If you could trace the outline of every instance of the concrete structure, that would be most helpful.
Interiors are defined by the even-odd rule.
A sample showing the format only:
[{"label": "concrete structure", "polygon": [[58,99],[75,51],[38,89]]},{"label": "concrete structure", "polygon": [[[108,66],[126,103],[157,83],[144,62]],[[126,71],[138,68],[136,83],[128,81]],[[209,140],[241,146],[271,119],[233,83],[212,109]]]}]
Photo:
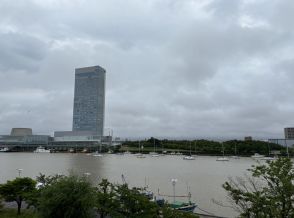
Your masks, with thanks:
[{"label": "concrete structure", "polygon": [[36,148],[36,147],[41,145],[47,147],[52,140],[52,139],[53,138],[48,135],[33,135],[32,133],[32,129],[30,128],[13,128],[10,135],[0,135],[0,147],[7,147],[11,149],[12,150],[14,150],[14,148],[20,147],[24,150],[30,150]]},{"label": "concrete structure", "polygon": [[294,127],[287,127],[289,128],[284,128],[285,139],[294,139]]},{"label": "concrete structure", "polygon": [[11,133],[10,135],[13,136],[27,136],[32,135],[32,129],[30,128],[12,128]]},{"label": "concrete structure", "polygon": [[73,126],[72,128],[73,132],[79,132],[86,131],[92,133],[89,135],[94,135],[103,136],[104,122],[105,100],[105,78],[106,70],[99,66],[92,66],[94,67],[77,68],[75,71],[75,84],[74,97],[73,120]]}]

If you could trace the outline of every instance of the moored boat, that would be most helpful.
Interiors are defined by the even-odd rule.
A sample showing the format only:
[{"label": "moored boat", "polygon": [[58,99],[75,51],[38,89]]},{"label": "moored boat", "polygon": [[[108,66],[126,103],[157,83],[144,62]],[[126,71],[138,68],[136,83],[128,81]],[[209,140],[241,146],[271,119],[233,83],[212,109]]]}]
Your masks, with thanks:
[{"label": "moored boat", "polygon": [[0,152],[8,152],[10,150],[6,147],[2,148],[1,147]]},{"label": "moored boat", "polygon": [[226,157],[220,157],[215,160],[217,161],[228,161],[230,160]]},{"label": "moored boat", "polygon": [[261,157],[260,160],[267,160],[272,161],[278,159],[275,157]]},{"label": "moored boat", "polygon": [[139,154],[138,156],[137,154],[137,158],[145,158],[147,157],[143,154]]},{"label": "moored boat", "polygon": [[183,157],[184,160],[195,160],[195,157],[192,156],[191,151],[191,142],[190,144],[190,154],[187,156]]},{"label": "moored boat", "polygon": [[39,147],[38,146],[34,152],[35,153],[50,153],[50,150],[48,149],[43,148],[45,147],[40,146]]},{"label": "moored boat", "polygon": [[229,161],[229,160],[226,156],[225,158],[224,151],[224,147],[222,142],[222,152],[223,156],[221,157],[219,157],[215,160],[218,161]]},{"label": "moored boat", "polygon": [[97,157],[103,157],[103,154],[102,154],[97,151],[93,153],[92,152],[92,156]]},{"label": "moored boat", "polygon": [[[198,206],[195,203],[191,202],[191,192],[189,191],[187,196],[176,196],[175,193],[175,187],[177,180],[178,179],[173,179],[171,180],[173,187],[173,195],[165,195],[159,194],[159,190],[158,191],[158,195],[161,197],[156,199],[155,200],[156,202],[159,206],[164,204],[165,203],[170,207],[175,210],[176,210],[193,213],[194,209]],[[180,201],[176,201],[176,197],[188,197],[188,202]],[[166,202],[162,197],[173,197],[173,202]]]},{"label": "moored boat", "polygon": [[168,204],[171,208],[176,210],[188,212],[193,212],[194,210],[197,206],[196,204],[191,202],[187,202],[175,201],[175,202]]},{"label": "moored boat", "polygon": [[195,160],[195,157],[191,156],[186,156],[182,158],[185,160]]},{"label": "moored boat", "polygon": [[255,154],[250,157],[257,159],[262,158],[264,158],[264,155],[260,155],[259,153],[255,153]]}]

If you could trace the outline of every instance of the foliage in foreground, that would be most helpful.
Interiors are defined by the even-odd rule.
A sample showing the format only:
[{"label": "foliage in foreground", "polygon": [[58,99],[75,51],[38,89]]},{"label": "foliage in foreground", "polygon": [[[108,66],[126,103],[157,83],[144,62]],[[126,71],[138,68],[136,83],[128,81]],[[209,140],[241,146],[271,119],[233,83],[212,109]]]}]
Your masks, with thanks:
[{"label": "foliage in foreground", "polygon": [[[97,187],[93,187],[87,178],[74,175],[66,176],[47,176],[40,174],[36,181],[43,183],[36,190],[35,186],[36,182],[30,179],[30,183],[23,183],[30,178],[16,178],[15,180],[6,182],[11,186],[10,191],[19,188],[19,181],[22,181],[22,198],[30,206],[34,207],[30,210],[26,210],[18,217],[63,218],[84,218],[97,217],[97,213],[102,218],[108,217],[115,218],[135,218],[139,217],[146,218],[194,218],[199,216],[174,210],[165,206],[161,208],[154,202],[149,201],[145,195],[141,193],[141,190],[137,188],[129,188],[127,184],[120,185],[111,183],[104,178]],[[6,209],[5,207],[4,211],[0,211],[0,217],[15,217],[15,209]],[[8,184],[3,184],[2,187],[2,191],[8,189],[3,189]],[[16,199],[4,195],[8,199]],[[33,187],[27,185],[32,183]],[[14,216],[10,214],[14,212]],[[23,188],[27,186],[30,188]]]},{"label": "foliage in foreground", "polygon": [[289,158],[280,158],[275,161],[269,162],[265,165],[257,165],[248,170],[252,173],[252,177],[240,178],[236,180],[231,179],[222,186],[228,193],[230,198],[235,205],[237,210],[241,213],[241,217],[272,217],[279,218],[294,217],[294,209],[293,205],[294,187],[293,183],[294,177],[293,164]]},{"label": "foliage in foreground", "polygon": [[5,184],[1,184],[0,187],[0,195],[3,196],[4,200],[8,202],[16,202],[18,207],[17,214],[20,214],[22,203],[24,201],[30,198],[32,193],[35,191],[36,181],[30,178],[26,177],[22,178],[17,178],[11,181],[7,181]]},{"label": "foliage in foreground", "polygon": [[22,212],[21,214],[17,214],[17,209],[11,208],[5,208],[0,210],[0,217],[7,218],[40,218],[38,214],[35,211],[31,210],[22,210]]},{"label": "foliage in foreground", "polygon": [[41,188],[39,197],[38,198],[38,210],[41,216],[41,217],[48,218],[55,217],[53,218],[71,217],[82,218],[93,217],[93,210],[95,201],[94,190],[89,181],[86,180],[86,178],[72,175],[67,177],[61,177],[53,181],[42,188]]},{"label": "foliage in foreground", "polygon": [[194,218],[199,217],[195,215],[174,210],[167,207],[161,208],[155,203],[148,200],[145,196],[140,193],[140,189],[134,188],[130,190],[126,184],[122,185],[115,185],[111,183],[104,179],[99,185],[97,195],[97,201],[96,206],[101,218],[108,216],[115,218],[135,218],[139,217],[146,218],[157,218],[161,217],[166,218]]}]

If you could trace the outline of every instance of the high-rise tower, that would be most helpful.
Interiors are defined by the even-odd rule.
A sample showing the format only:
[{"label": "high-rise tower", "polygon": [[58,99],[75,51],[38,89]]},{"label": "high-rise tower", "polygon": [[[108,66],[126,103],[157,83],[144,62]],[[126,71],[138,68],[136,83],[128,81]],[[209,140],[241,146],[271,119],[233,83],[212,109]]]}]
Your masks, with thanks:
[{"label": "high-rise tower", "polygon": [[103,136],[104,122],[105,98],[105,78],[106,70],[99,66],[94,66],[92,67],[88,67],[75,69],[75,84],[74,97],[73,120],[73,131],[89,131],[96,135]]}]

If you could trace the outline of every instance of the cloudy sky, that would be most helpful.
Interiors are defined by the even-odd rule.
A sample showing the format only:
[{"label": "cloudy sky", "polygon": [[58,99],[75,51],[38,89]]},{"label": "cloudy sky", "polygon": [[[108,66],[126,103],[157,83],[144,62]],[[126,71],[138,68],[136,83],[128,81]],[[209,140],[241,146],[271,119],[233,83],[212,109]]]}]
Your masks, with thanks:
[{"label": "cloudy sky", "polygon": [[114,135],[124,137],[142,137],[157,136],[174,138],[178,137],[201,138],[242,138],[248,135],[258,138],[283,138],[283,127],[294,126],[294,33],[293,25],[294,15],[294,0],[118,0],[0,0],[0,134],[8,134],[12,127],[31,127],[36,134],[51,134],[56,130],[71,130],[74,82],[74,69],[78,67],[99,65],[107,69],[106,100],[106,127],[113,129]]}]

